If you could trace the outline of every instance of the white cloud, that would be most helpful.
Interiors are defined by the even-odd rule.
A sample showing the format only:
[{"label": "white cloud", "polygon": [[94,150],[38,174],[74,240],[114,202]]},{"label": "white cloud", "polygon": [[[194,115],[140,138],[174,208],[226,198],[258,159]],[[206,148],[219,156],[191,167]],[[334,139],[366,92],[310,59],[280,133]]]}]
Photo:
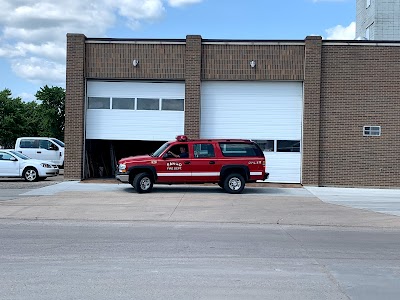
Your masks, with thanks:
[{"label": "white cloud", "polygon": [[173,7],[178,7],[202,2],[202,0],[168,0],[169,5]]},{"label": "white cloud", "polygon": [[345,27],[341,25],[338,25],[329,29],[325,30],[327,34],[327,39],[334,40],[353,40],[355,39],[356,31],[356,23],[352,22],[349,26]]},{"label": "white cloud", "polygon": [[65,65],[41,58],[35,57],[31,57],[26,59],[12,59],[11,67],[14,73],[18,74],[22,78],[34,83],[41,85],[46,84],[50,85],[65,86]]},{"label": "white cloud", "polygon": [[0,0],[0,57],[5,57],[10,61],[12,70],[19,76],[42,85],[46,84],[51,85],[65,85],[65,50],[67,33],[82,33],[89,37],[98,37],[105,36],[107,30],[113,27],[118,18],[124,20],[129,28],[136,29],[144,22],[150,22],[160,19],[165,13],[165,4],[175,7],[199,2],[203,0],[93,0],[89,1],[75,0]]}]

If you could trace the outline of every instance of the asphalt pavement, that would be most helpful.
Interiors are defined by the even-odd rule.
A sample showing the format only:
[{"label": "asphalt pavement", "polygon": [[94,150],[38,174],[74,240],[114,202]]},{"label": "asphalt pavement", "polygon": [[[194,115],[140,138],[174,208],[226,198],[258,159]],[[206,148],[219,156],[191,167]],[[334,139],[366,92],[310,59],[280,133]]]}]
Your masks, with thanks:
[{"label": "asphalt pavement", "polygon": [[157,185],[151,194],[137,194],[130,185],[110,183],[92,183],[65,181],[60,177],[42,182],[0,181],[0,293],[4,299],[219,299],[398,299],[400,275],[400,218],[397,214],[399,190],[368,190],[313,188],[287,188],[248,186],[241,195],[229,195],[216,185],[174,185]]}]

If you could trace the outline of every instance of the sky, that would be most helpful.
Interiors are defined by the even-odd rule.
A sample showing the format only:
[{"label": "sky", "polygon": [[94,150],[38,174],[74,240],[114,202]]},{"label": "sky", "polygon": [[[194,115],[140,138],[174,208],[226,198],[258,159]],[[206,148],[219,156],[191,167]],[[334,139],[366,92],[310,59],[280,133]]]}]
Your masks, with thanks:
[{"label": "sky", "polygon": [[326,39],[350,40],[355,38],[356,0],[55,0],[0,0],[0,90],[7,88],[11,90],[13,97],[20,97],[26,102],[35,100],[35,93],[44,85],[65,87],[66,33],[82,33],[91,38],[157,38],[184,39],[191,34],[201,35],[203,39],[302,40],[309,35],[319,35]]}]

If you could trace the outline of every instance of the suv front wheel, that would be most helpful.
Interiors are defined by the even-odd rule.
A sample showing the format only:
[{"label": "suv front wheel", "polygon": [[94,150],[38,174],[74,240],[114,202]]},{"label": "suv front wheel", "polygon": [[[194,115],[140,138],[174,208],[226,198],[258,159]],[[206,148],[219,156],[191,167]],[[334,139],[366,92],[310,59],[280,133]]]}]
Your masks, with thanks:
[{"label": "suv front wheel", "polygon": [[132,184],[132,185],[137,192],[140,193],[150,193],[153,187],[153,180],[151,176],[147,173],[140,173],[135,176],[133,181]]},{"label": "suv front wheel", "polygon": [[229,193],[234,194],[238,194],[242,192],[245,186],[245,181],[242,175],[233,173],[227,176],[224,181],[223,186],[224,190]]}]

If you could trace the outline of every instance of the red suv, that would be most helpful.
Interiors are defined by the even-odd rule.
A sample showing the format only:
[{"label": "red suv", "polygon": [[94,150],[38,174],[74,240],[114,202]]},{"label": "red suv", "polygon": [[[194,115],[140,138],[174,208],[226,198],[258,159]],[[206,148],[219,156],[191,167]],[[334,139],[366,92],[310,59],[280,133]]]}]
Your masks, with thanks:
[{"label": "red suv", "polygon": [[130,183],[138,193],[151,192],[154,183],[170,184],[185,183],[218,183],[220,187],[229,193],[242,193],[246,182],[254,182],[267,179],[270,174],[265,172],[265,156],[257,144],[249,140],[218,139],[188,140],[186,136],[177,136],[176,141],[168,142],[161,146],[157,151],[150,155],[128,157],[119,160],[116,178],[123,183]]}]

